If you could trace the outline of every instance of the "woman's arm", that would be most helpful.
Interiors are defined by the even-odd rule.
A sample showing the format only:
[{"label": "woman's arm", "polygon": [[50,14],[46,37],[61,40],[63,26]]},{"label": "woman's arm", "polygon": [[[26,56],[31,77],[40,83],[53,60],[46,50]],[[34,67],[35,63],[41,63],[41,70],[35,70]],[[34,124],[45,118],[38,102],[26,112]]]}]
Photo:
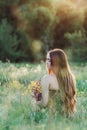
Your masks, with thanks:
[{"label": "woman's arm", "polygon": [[41,87],[42,91],[41,89],[42,93],[42,100],[37,102],[37,105],[42,106],[47,106],[48,105],[49,97],[49,90],[57,90],[58,92],[59,88],[59,87],[57,79],[55,75],[54,74],[48,75],[50,74],[46,75],[42,78],[41,83]]},{"label": "woman's arm", "polygon": [[42,78],[41,83],[41,87],[42,93],[42,97],[41,101],[37,101],[37,105],[41,106],[45,106],[43,107],[47,106],[49,98],[49,75],[46,75]]}]

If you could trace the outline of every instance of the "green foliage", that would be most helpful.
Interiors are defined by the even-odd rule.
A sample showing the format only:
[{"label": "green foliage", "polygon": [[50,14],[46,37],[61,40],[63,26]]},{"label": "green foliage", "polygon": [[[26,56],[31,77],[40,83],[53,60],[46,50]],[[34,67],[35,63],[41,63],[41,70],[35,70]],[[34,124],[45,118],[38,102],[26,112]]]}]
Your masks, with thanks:
[{"label": "green foliage", "polygon": [[[3,78],[2,77],[0,80],[0,125],[1,130],[8,130],[6,129],[12,130],[16,130],[14,129],[20,130],[18,129],[26,130],[33,129],[31,130],[40,129],[47,130],[52,129],[56,130],[57,129],[61,130],[65,128],[65,130],[69,129],[70,130],[74,130],[72,129],[79,130],[79,129],[86,130],[87,128],[87,79],[86,81],[87,73],[87,66],[85,65],[83,70],[83,66],[79,63],[79,65],[74,63],[75,64],[71,64],[72,69],[73,67],[73,72],[76,73],[77,85],[77,101],[76,106],[77,112],[70,118],[69,119],[67,118],[63,115],[60,114],[62,113],[58,113],[55,115],[50,115],[48,109],[37,109],[39,108],[35,106],[35,100],[31,98],[30,94],[24,94],[25,89],[28,84],[24,84],[24,80],[26,81],[29,77],[30,82],[32,80],[34,80],[44,75],[44,67],[45,67],[42,63],[41,68],[41,72],[38,68],[39,65],[33,64],[26,64],[24,63],[20,64],[4,63],[0,62],[0,74],[3,74]],[[6,80],[5,83],[3,79],[2,78],[9,79],[11,80]],[[19,80],[19,76],[21,79],[21,81],[23,80],[23,82],[20,82]],[[22,78],[26,76],[26,78],[25,79]],[[60,107],[58,104],[56,105],[59,107]],[[79,70],[79,74],[78,72],[77,70]],[[3,81],[3,85],[2,83]]]},{"label": "green foliage", "polygon": [[83,27],[85,31],[87,37],[87,8],[85,8],[84,11],[84,18]]},{"label": "green foliage", "polygon": [[28,12],[27,13],[27,9],[26,11],[22,10],[24,12],[22,12],[24,15],[24,17],[27,22],[28,29],[27,27],[26,29],[26,33],[27,31],[29,35],[34,39],[40,39],[42,35],[43,37],[46,31],[49,26],[51,19],[51,15],[50,11],[45,7],[41,6],[36,8],[35,8],[32,10]]},{"label": "green foliage", "polygon": [[[19,36],[23,34],[21,33],[19,33],[20,35],[17,35],[14,31],[12,26],[8,23],[6,19],[3,19],[1,24],[0,25],[0,59],[3,61],[9,60],[13,61],[22,60],[25,58],[25,59],[27,58],[28,60],[28,56],[27,53],[28,49],[27,44],[25,42],[26,38],[24,41],[24,34],[22,38],[22,35],[21,38],[19,38],[21,37]],[[26,44],[26,46],[24,45]],[[25,46],[25,49],[24,47]]]},{"label": "green foliage", "polygon": [[77,92],[79,96],[87,96],[87,80],[77,80]]},{"label": "green foliage", "polygon": [[0,59],[2,60],[11,59],[11,60],[16,58],[17,56],[18,58],[18,53],[16,51],[18,43],[17,37],[13,32],[12,26],[9,24],[8,23],[5,18],[3,21],[2,19],[2,22],[0,26]]},{"label": "green foliage", "polygon": [[57,47],[64,48],[70,46],[70,44],[66,37],[64,37],[65,34],[69,32],[72,33],[76,30],[81,29],[83,19],[82,14],[82,12],[78,10],[78,12],[75,7],[70,3],[64,2],[66,3],[60,2],[58,6],[57,7],[55,17],[55,19],[52,26],[52,33],[54,42],[53,43],[53,47]]},{"label": "green foliage", "polygon": [[[83,44],[83,48],[84,49],[75,51],[74,48],[77,46],[79,47],[81,44],[79,46],[79,40],[77,45],[74,42],[73,38],[67,37],[67,33],[69,33],[74,36],[74,32],[80,30],[80,31],[84,30],[84,34],[83,34],[86,38],[87,34],[87,23],[86,25],[87,17],[87,8],[79,8],[77,11],[77,6],[74,1],[70,0],[65,1],[65,0],[60,1],[48,0],[25,0],[0,0],[0,30],[5,26],[4,30],[5,30],[6,27],[9,31],[3,31],[7,33],[4,33],[0,32],[1,37],[6,37],[7,35],[8,39],[4,38],[3,42],[0,49],[0,55],[0,59],[4,61],[8,58],[12,61],[21,61],[23,60],[28,61],[26,60],[33,61],[39,61],[45,57],[47,51],[50,49],[57,47],[64,49],[68,47],[72,44],[72,52],[73,56],[77,54],[78,60],[82,61],[87,59],[85,55],[86,55],[86,48],[85,50],[86,44],[86,40]],[[41,49],[37,52],[32,46],[36,46],[32,44],[37,44],[33,41],[39,41]],[[8,23],[4,22],[5,20],[3,22],[3,19],[7,19]],[[80,60],[79,56],[86,58],[81,58]],[[85,39],[81,36],[80,40],[81,39]],[[7,46],[6,48],[7,44],[6,42],[8,42],[8,48]],[[9,30],[9,25],[11,29]],[[3,23],[5,23],[5,25],[3,25]],[[74,47],[73,47],[75,44],[76,46]],[[3,47],[3,51],[2,53],[2,49]]]},{"label": "green foliage", "polygon": [[75,32],[71,34],[69,33],[68,32],[65,36],[67,37],[71,44],[71,48],[72,58],[73,61],[76,61],[79,62],[77,61],[81,62],[79,61],[84,62],[82,61],[87,61],[87,39],[84,32],[80,31],[75,31]]},{"label": "green foliage", "polygon": [[[27,4],[24,4],[20,6],[17,8],[19,13],[15,15],[18,15],[16,16],[20,22],[18,23],[19,25],[19,30],[22,30],[24,33],[26,40],[25,38],[26,45],[28,42],[28,46],[24,46],[25,50],[25,54],[27,54],[29,60],[32,61],[38,61],[42,59],[44,54],[46,53],[45,49],[46,49],[48,39],[47,36],[48,38],[48,33],[50,30],[49,31],[50,25],[51,23],[53,18],[53,14],[52,11],[49,10],[48,7],[43,6],[42,3],[45,3],[43,2],[37,3],[34,1],[31,2]],[[37,52],[37,47],[38,47],[42,48]],[[37,41],[39,45],[33,45],[37,43],[33,41]],[[22,40],[23,35],[20,35]],[[34,47],[33,49],[33,46],[36,46],[36,48]],[[18,49],[22,49],[21,47]],[[22,21],[20,20],[21,18],[22,20]],[[23,24],[23,26],[20,25]],[[40,4],[42,5],[37,5]],[[49,44],[50,46],[50,43]],[[26,50],[27,49],[29,50]]]},{"label": "green foliage", "polygon": [[18,3],[20,1],[18,0],[0,0],[0,5],[13,5]]}]

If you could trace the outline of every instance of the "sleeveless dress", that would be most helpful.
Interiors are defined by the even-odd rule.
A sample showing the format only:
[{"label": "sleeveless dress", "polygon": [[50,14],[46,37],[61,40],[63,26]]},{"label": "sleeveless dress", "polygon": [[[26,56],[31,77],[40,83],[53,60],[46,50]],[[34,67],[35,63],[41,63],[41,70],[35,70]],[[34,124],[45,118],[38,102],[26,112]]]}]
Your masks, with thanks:
[{"label": "sleeveless dress", "polygon": [[[59,87],[59,85],[56,77],[53,73],[52,75],[47,75],[41,80],[42,94],[42,98],[44,98],[44,101],[45,103],[44,103],[48,109],[50,113],[54,113],[52,114],[57,113],[62,113],[64,110],[64,105],[62,104],[64,104],[61,98]],[[46,102],[45,101],[46,100]]]},{"label": "sleeveless dress", "polygon": [[[61,99],[59,87],[58,82],[54,74],[52,75],[46,75],[41,79],[37,81],[35,81],[34,85],[32,87],[32,92],[35,97],[37,102],[40,102],[41,100],[41,106],[46,107],[49,111],[49,112],[53,114],[56,113],[62,113],[64,110],[64,105],[63,105],[64,103]],[[38,88],[39,86],[39,90]]]}]

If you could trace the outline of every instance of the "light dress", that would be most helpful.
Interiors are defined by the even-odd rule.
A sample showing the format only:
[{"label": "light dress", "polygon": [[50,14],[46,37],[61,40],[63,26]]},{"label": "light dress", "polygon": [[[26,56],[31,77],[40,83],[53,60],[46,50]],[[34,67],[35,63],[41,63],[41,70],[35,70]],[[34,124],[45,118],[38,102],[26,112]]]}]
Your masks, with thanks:
[{"label": "light dress", "polygon": [[56,77],[55,74],[51,73],[53,74],[48,74],[43,77],[42,77],[41,81],[42,97],[41,101],[38,102],[38,105],[43,106],[47,108],[48,108],[51,113],[59,112],[60,114],[60,109],[62,112],[62,107],[61,107],[63,103],[61,102],[60,98],[60,94],[59,85]]},{"label": "light dress", "polygon": [[56,93],[59,89],[59,87],[57,79],[55,75],[56,74],[49,74],[45,75],[41,80],[41,84],[42,94],[42,102],[43,106],[47,106],[51,97],[52,96],[56,94],[49,95],[52,93],[49,93],[53,91],[53,93]]}]

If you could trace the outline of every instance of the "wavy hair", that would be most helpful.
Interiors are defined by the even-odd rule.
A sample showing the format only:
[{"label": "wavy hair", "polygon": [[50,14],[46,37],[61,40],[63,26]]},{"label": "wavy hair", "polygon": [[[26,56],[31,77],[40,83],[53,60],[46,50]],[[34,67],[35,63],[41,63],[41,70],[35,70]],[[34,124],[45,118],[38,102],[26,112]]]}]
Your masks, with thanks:
[{"label": "wavy hair", "polygon": [[56,70],[56,76],[58,81],[60,93],[61,98],[64,103],[65,109],[64,108],[65,113],[69,114],[70,113],[75,111],[76,97],[76,82],[74,76],[71,71],[70,68],[69,64],[68,63],[67,57],[64,51],[60,49],[54,49],[48,52],[50,56],[51,61],[50,61],[51,63],[51,71],[49,71],[49,74],[52,70],[53,72],[52,68],[55,68]]}]

